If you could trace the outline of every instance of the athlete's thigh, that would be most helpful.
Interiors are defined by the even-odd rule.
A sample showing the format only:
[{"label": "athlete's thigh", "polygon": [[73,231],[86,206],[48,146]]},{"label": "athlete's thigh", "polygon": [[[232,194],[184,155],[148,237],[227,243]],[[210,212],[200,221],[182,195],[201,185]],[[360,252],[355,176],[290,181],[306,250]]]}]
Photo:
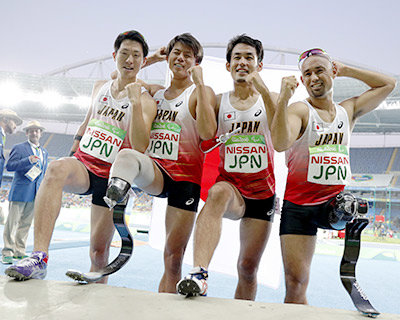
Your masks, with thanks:
[{"label": "athlete's thigh", "polygon": [[114,233],[115,229],[113,222],[113,210],[110,210],[109,208],[93,204],[92,203],[91,212],[91,247],[98,248],[99,250],[110,244]]},{"label": "athlete's thigh", "polygon": [[151,195],[158,195],[162,193],[164,186],[164,178],[160,168],[156,165],[155,161],[153,160],[154,179],[152,183],[146,187],[142,188],[142,190]]},{"label": "athlete's thigh", "polygon": [[67,192],[78,193],[84,193],[89,189],[90,185],[90,181],[88,171],[82,162],[73,157],[65,157],[67,158],[62,158],[58,160],[58,165],[55,169],[61,168],[66,171],[67,177],[63,190]]},{"label": "athlete's thigh", "polygon": [[229,182],[225,181],[220,181],[215,184],[212,188],[218,188],[218,189],[222,188],[228,192],[223,193],[227,195],[227,199],[224,199],[227,205],[227,207],[223,217],[233,220],[237,220],[243,217],[245,210],[245,203],[242,196],[238,190],[234,185]]},{"label": "athlete's thigh", "polygon": [[165,225],[166,227],[166,245],[170,250],[182,248],[186,247],[188,241],[190,237],[193,227],[195,219],[195,212],[181,209],[171,206],[167,206]]},{"label": "athlete's thigh", "polygon": [[250,259],[259,262],[266,246],[271,231],[272,223],[265,220],[250,218],[242,218],[240,226],[240,259]]},{"label": "athlete's thigh", "polygon": [[308,277],[308,275],[313,255],[315,250],[316,240],[316,236],[303,235],[289,234],[285,234],[280,236],[281,241],[281,245],[282,255],[284,265],[285,273],[297,277],[295,278],[304,277]]}]

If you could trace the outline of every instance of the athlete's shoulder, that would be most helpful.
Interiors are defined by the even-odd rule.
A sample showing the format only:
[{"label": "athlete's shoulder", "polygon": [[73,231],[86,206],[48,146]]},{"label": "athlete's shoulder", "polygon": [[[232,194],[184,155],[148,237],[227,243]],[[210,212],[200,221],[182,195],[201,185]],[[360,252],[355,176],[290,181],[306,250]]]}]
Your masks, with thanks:
[{"label": "athlete's shoulder", "polygon": [[305,101],[297,101],[293,103],[292,103],[288,106],[288,110],[292,111],[290,112],[300,113],[304,113],[308,114],[309,107]]},{"label": "athlete's shoulder", "polygon": [[93,88],[96,89],[100,89],[104,84],[108,82],[108,80],[97,80],[94,84]]}]

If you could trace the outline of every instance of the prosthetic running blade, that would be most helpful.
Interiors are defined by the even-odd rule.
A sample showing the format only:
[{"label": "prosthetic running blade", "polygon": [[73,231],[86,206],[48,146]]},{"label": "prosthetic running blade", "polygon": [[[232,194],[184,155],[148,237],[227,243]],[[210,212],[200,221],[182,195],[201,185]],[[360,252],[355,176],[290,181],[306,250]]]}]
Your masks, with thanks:
[{"label": "prosthetic running blade", "polygon": [[340,277],[343,285],[350,296],[357,310],[366,316],[374,318],[380,314],[372,305],[367,297],[359,285],[356,279],[355,272],[356,264],[358,260],[360,249],[360,237],[363,230],[368,224],[368,219],[362,218],[356,218],[351,222],[346,224],[345,243],[344,252],[340,268]]},{"label": "prosthetic running blade", "polygon": [[101,270],[96,272],[82,272],[75,270],[68,270],[66,273],[67,276],[78,282],[83,283],[89,283],[96,282],[105,277],[121,269],[128,261],[132,255],[134,244],[133,239],[128,228],[125,223],[125,213],[126,203],[119,205],[115,206],[114,211],[113,218],[114,224],[121,238],[121,249],[119,255],[109,264]]}]

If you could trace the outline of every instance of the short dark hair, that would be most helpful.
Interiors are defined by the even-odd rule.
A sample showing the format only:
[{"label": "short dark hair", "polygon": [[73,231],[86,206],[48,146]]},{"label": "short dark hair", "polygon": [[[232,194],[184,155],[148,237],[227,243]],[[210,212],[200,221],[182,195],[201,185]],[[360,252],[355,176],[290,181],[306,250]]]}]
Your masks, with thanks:
[{"label": "short dark hair", "polygon": [[241,34],[241,35],[236,36],[230,40],[227,46],[226,59],[228,63],[230,63],[233,49],[237,44],[241,43],[254,47],[256,50],[257,57],[258,61],[258,63],[262,62],[264,54],[263,46],[261,41],[254,39],[250,37],[245,34]]},{"label": "short dark hair", "polygon": [[174,37],[168,44],[167,47],[167,55],[169,56],[175,44],[179,42],[191,48],[194,54],[196,61],[196,63],[200,64],[203,58],[203,48],[198,40],[193,36],[189,33],[184,33]]},{"label": "short dark hair", "polygon": [[142,46],[144,58],[148,55],[149,49],[148,45],[145,39],[142,34],[137,31],[133,30],[129,31],[127,31],[119,34],[114,43],[114,49],[116,53],[119,49],[123,41],[128,39],[129,40],[135,41],[139,42]]}]

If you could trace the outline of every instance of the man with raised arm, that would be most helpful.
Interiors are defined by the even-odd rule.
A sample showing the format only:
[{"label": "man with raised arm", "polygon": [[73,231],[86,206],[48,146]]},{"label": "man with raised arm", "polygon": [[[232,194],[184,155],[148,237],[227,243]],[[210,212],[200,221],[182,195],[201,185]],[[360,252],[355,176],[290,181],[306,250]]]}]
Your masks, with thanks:
[{"label": "man with raised arm", "polygon": [[[342,191],[351,178],[349,158],[349,147],[351,131],[359,117],[373,110],[388,96],[395,86],[395,79],[379,73],[348,66],[332,60],[324,50],[316,48],[303,52],[299,58],[299,66],[301,73],[301,81],[306,88],[309,96],[306,100],[287,105],[298,84],[294,78],[283,78],[281,91],[271,129],[271,136],[276,151],[286,151],[286,159],[288,170],[286,189],[282,210],[280,229],[281,245],[285,275],[286,290],[285,303],[307,304],[306,291],[309,281],[310,267],[315,248],[317,228],[329,228],[326,218],[327,203]],[[371,88],[359,96],[350,98],[337,104],[333,100],[333,82],[336,77],[349,77],[362,81]]]},{"label": "man with raised arm", "polygon": [[[110,168],[117,154],[123,149],[132,147],[139,152],[144,152],[149,144],[149,140],[151,125],[156,113],[156,103],[135,79],[148,54],[148,46],[143,36],[138,31],[128,31],[118,35],[115,41],[113,57],[116,63],[117,73],[117,79],[109,81],[99,81],[94,86],[92,96],[92,102],[85,119],[75,135],[70,157],[62,158],[50,163],[43,181],[36,198],[35,208],[34,249],[31,256],[6,269],[6,274],[19,280],[25,280],[33,278],[40,279],[45,278],[48,259],[48,250],[55,223],[60,211],[62,195],[62,191],[70,192],[83,195],[92,194],[90,249],[91,271],[101,270],[108,262],[110,244],[114,233],[113,215],[103,198],[106,192]],[[104,277],[103,282],[108,281]]]},{"label": "man with raised arm", "polygon": [[167,59],[168,65],[173,75],[170,86],[166,89],[156,85],[147,85],[148,90],[157,102],[157,115],[153,123],[150,138],[150,143],[145,155],[133,150],[124,150],[119,153],[111,169],[110,182],[107,192],[107,200],[111,206],[124,199],[130,187],[134,184],[145,192],[158,197],[168,197],[168,204],[166,214],[166,240],[164,252],[164,273],[158,288],[160,292],[176,293],[176,284],[181,277],[181,269],[184,252],[192,230],[200,196],[200,187],[204,155],[199,148],[200,141],[210,139],[215,136],[217,126],[215,114],[216,97],[212,89],[204,85],[200,64],[203,57],[203,50],[198,40],[188,33],[184,33],[172,39],[165,50],[160,50],[158,56],[163,60]]},{"label": "man with raised arm", "polygon": [[237,266],[239,279],[234,298],[254,300],[256,296],[258,267],[271,230],[275,205],[275,183],[273,157],[274,152],[270,136],[269,128],[272,120],[278,94],[269,92],[259,73],[262,69],[264,50],[261,42],[243,34],[231,39],[227,47],[226,60],[226,68],[233,80],[234,90],[217,96],[218,131],[217,136],[238,130],[220,149],[219,175],[214,185],[210,188],[206,202],[197,219],[194,235],[194,269],[178,283],[177,289],[180,294],[188,296],[207,295],[208,268],[221,236],[223,218],[240,221],[240,251]]}]

